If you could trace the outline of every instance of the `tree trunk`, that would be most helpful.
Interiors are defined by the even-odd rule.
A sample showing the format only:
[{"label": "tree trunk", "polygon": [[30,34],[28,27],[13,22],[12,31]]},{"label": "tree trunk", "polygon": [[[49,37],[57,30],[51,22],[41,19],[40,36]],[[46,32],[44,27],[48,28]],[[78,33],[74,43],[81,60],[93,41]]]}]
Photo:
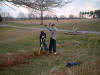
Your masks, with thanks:
[{"label": "tree trunk", "polygon": [[43,10],[41,10],[41,23],[39,24],[43,25]]},{"label": "tree trunk", "polygon": [[43,0],[41,0],[41,5],[40,9],[41,13],[41,23],[39,24],[43,25]]}]

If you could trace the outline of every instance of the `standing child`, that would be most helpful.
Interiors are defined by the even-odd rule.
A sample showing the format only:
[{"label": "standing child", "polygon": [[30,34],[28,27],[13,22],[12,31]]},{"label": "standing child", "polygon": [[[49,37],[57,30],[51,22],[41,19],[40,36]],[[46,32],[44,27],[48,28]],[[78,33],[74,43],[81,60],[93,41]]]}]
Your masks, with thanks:
[{"label": "standing child", "polygon": [[54,24],[52,24],[51,27],[47,27],[47,25],[45,25],[48,30],[51,31],[51,36],[50,41],[49,48],[50,54],[53,48],[54,54],[56,54],[56,30],[57,32],[56,25]]},{"label": "standing child", "polygon": [[[40,45],[42,48],[42,45],[47,52],[48,50],[47,45],[45,40],[46,38],[46,33],[43,31],[41,31],[40,38]],[[43,50],[43,48],[40,49]]]}]

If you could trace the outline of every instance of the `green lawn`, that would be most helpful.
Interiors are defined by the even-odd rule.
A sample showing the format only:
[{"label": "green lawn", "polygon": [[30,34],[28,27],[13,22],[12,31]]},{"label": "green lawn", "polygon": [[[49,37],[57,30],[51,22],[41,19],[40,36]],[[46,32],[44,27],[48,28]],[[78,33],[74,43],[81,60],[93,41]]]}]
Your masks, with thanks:
[{"label": "green lawn", "polygon": [[[51,74],[56,73],[56,72],[66,70],[66,68],[65,66],[67,62],[81,61],[84,64],[90,63],[95,60],[95,61],[99,61],[100,55],[100,51],[99,53],[100,47],[100,35],[91,34],[77,35],[67,35],[62,32],[58,32],[60,33],[57,33],[57,53],[60,55],[54,56],[53,55],[47,56],[40,56],[36,58],[34,58],[30,60],[30,64],[19,65],[14,67],[10,68],[7,70],[0,72],[0,75],[47,75]],[[17,53],[22,50],[30,51],[34,50],[35,51],[39,49],[39,36],[40,32],[38,31],[30,30],[20,29],[12,28],[0,27],[0,53]],[[47,34],[47,43],[49,43],[50,32],[46,32]]]}]

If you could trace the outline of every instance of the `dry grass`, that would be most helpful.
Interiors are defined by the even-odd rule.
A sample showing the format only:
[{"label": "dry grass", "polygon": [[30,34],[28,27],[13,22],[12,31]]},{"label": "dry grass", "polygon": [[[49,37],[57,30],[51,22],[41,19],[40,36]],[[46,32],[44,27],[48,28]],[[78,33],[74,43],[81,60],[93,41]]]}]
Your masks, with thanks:
[{"label": "dry grass", "polygon": [[[52,55],[54,54],[48,55],[50,54],[43,52],[40,56],[36,50],[40,49],[39,48],[39,36],[40,32],[28,30],[15,29],[11,28],[0,28],[0,62],[1,60],[0,64],[4,63],[5,61],[7,65],[11,65],[12,66],[10,67],[12,68],[6,67],[10,69],[8,69],[0,72],[0,75],[74,75],[95,75],[100,75],[98,70],[100,69],[99,66],[99,64],[100,62],[98,62],[100,59],[99,60],[100,54],[99,52],[100,48],[100,35],[87,34],[81,35],[65,35],[64,33],[60,32],[57,34],[57,56]],[[66,63],[70,62],[74,62],[76,61],[80,61],[83,63],[79,66],[74,66],[71,68],[66,68]],[[48,31],[47,34],[47,40],[46,38],[48,45],[49,43],[50,35]],[[16,64],[14,68],[12,63],[14,62],[18,64],[17,66]],[[92,72],[94,69],[96,73]],[[3,66],[5,66],[5,65],[1,65]],[[9,63],[6,62],[8,62],[9,60]],[[90,71],[91,73],[89,74]],[[35,50],[35,54],[34,52]]]},{"label": "dry grass", "polygon": [[75,66],[70,68],[66,68],[66,70],[61,72],[61,71],[54,74],[49,74],[52,75],[100,75],[100,62],[98,61],[94,61],[94,62],[86,64],[83,64],[79,66]]},{"label": "dry grass", "polygon": [[[82,20],[76,19],[71,20],[73,19],[69,20],[57,20],[59,21],[55,20],[44,20],[44,24],[55,23],[57,26],[58,24],[61,25],[68,23],[69,24],[70,23],[74,23],[72,24],[76,23],[78,23],[82,22],[80,23],[88,22],[92,21],[97,22],[100,20],[98,19],[80,19]],[[18,20],[20,21],[16,20],[18,21],[10,21],[8,22],[13,22],[23,24],[38,24],[36,25],[40,24],[41,21],[39,20]]]},{"label": "dry grass", "polygon": [[[75,28],[77,28],[77,30],[81,30],[92,31],[96,31],[100,32],[100,28],[99,30],[100,26],[99,23],[100,25],[100,19],[72,19],[70,20],[58,20],[60,21],[54,20],[44,20],[44,24],[48,24],[47,25],[50,23],[55,23],[58,29],[62,29],[73,30],[73,26]],[[42,28],[45,26],[41,25],[40,24],[40,20],[18,20],[20,21],[16,20],[18,21],[10,21],[1,23],[1,24],[5,24],[19,26],[32,27],[38,28]]]},{"label": "dry grass", "polygon": [[29,64],[29,60],[33,58],[36,58],[40,56],[46,56],[50,55],[50,53],[45,51],[41,51],[40,53],[37,51],[30,51],[32,52],[26,51],[20,51],[20,52],[15,54],[14,52],[14,54],[10,53],[4,54],[0,54],[0,71],[2,71],[14,66],[22,64]]}]

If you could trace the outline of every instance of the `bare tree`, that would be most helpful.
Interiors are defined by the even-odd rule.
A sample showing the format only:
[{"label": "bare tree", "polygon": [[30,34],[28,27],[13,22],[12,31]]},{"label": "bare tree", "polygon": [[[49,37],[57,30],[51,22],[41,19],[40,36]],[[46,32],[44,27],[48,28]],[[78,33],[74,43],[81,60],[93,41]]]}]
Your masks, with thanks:
[{"label": "bare tree", "polygon": [[64,15],[60,15],[60,19],[65,19],[67,17]]},{"label": "bare tree", "polygon": [[49,15],[46,15],[45,18],[47,19],[51,19],[53,17]]},{"label": "bare tree", "polygon": [[0,14],[0,22],[2,22],[2,18]]},{"label": "bare tree", "polygon": [[95,10],[94,15],[95,16],[97,16],[97,18],[100,18],[100,10]]},{"label": "bare tree", "polygon": [[31,13],[29,13],[28,16],[29,19],[31,19],[35,18],[35,15]]},{"label": "bare tree", "polygon": [[27,16],[25,13],[21,12],[18,14],[18,17],[21,19],[25,19]]},{"label": "bare tree", "polygon": [[82,12],[80,12],[79,15],[80,18],[83,18]]},{"label": "bare tree", "polygon": [[0,14],[3,19],[3,21],[8,20],[12,17],[11,16],[9,12],[1,12]]},{"label": "bare tree", "polygon": [[43,11],[46,11],[52,8],[57,7],[61,7],[73,1],[74,0],[3,0],[1,1],[6,1],[11,2],[18,5],[22,5],[23,7],[23,5],[31,8],[34,9],[41,11],[41,24],[43,24]]},{"label": "bare tree", "polygon": [[76,17],[72,14],[70,14],[69,17],[70,19],[74,19],[72,18]]}]

